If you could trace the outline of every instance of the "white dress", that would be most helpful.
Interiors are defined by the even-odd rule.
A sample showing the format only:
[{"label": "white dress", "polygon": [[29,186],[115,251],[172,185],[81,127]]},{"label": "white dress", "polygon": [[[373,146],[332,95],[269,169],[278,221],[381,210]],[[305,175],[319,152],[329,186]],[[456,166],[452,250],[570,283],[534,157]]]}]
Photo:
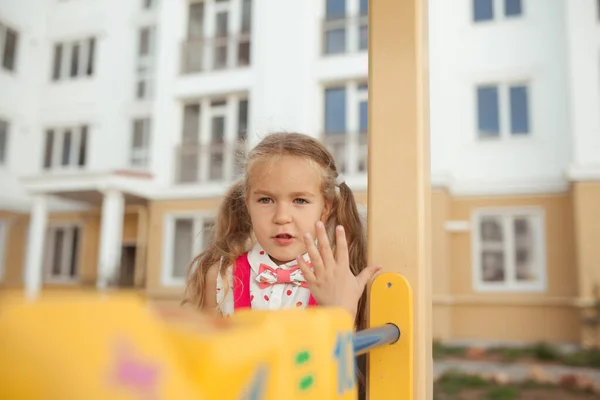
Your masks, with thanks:
[{"label": "white dress", "polygon": [[[252,309],[269,310],[274,310],[286,308],[302,307],[303,308],[307,306],[310,298],[310,292],[308,288],[292,283],[276,283],[261,289],[259,286],[259,272],[260,264],[264,264],[274,269],[289,270],[298,265],[295,260],[279,266],[271,260],[271,259],[257,242],[248,253],[248,259],[250,266],[250,297]],[[225,316],[233,315],[234,311],[233,284],[233,266],[226,266],[227,269],[226,274],[228,285],[224,285],[220,270],[217,276],[217,298],[218,310]],[[307,262],[310,262],[308,254],[304,254],[303,257]]]}]

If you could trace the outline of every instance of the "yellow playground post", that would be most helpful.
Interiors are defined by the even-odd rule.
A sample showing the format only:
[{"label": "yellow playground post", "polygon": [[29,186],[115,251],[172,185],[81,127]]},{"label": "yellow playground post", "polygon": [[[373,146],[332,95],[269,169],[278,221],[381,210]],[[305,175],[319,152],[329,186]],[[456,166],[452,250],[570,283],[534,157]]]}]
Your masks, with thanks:
[{"label": "yellow playground post", "polygon": [[[428,97],[428,2],[424,0],[370,0],[369,5],[369,147],[368,186],[368,255],[370,264],[377,263],[387,271],[399,273],[408,280],[413,291],[414,359],[412,363],[415,400],[432,400],[431,312],[430,211]],[[400,370],[404,367],[392,350],[386,348],[376,351],[382,355],[376,358],[373,352],[369,361],[369,388],[370,400],[386,398],[382,393],[394,393],[401,389],[402,381],[378,378],[390,375],[390,370]],[[405,307],[397,303],[381,305],[370,303],[371,323],[379,323],[390,308]]]}]

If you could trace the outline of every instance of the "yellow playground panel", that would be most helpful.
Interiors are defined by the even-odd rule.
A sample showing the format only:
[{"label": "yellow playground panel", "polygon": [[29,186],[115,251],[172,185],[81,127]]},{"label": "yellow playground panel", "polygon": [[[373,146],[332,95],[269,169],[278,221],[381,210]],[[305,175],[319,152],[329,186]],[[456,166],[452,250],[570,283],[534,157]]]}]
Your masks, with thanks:
[{"label": "yellow playground panel", "polygon": [[412,398],[412,304],[409,283],[399,274],[385,273],[376,278],[371,291],[370,302],[378,308],[370,317],[379,327],[354,333],[352,318],[344,310],[321,307],[308,310],[294,309],[268,312],[248,311],[229,319],[214,318],[184,311],[166,318],[160,317],[137,298],[117,295],[77,294],[48,297],[32,302],[2,299],[0,306],[0,399],[120,400],[189,399],[247,400],[304,399],[357,399],[355,355],[372,350],[370,381],[371,399]]}]

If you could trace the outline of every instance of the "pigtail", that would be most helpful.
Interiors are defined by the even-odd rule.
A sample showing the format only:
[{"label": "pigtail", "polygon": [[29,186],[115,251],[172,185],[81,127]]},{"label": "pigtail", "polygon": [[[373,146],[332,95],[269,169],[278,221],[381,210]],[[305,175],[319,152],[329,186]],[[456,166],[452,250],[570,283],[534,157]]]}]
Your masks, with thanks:
[{"label": "pigtail", "polygon": [[[350,268],[355,276],[365,269],[367,265],[367,246],[365,230],[352,191],[343,181],[338,187],[339,193],[336,197],[331,214],[329,226],[333,229],[338,225],[344,226],[349,252]],[[362,329],[364,326],[365,314],[366,291],[362,296],[359,302],[355,323],[356,329]],[[335,235],[332,230],[332,236],[335,241]]]},{"label": "pigtail", "polygon": [[[245,187],[243,181],[239,181],[230,188],[220,205],[215,228],[213,238],[207,249],[194,258],[189,267],[186,276],[186,286],[183,304],[189,303],[201,310],[203,304],[207,273],[212,266],[218,263],[224,266],[232,265],[239,256],[248,250],[251,233],[251,221],[245,203]],[[226,278],[226,269],[222,268],[220,272],[222,277]]]}]

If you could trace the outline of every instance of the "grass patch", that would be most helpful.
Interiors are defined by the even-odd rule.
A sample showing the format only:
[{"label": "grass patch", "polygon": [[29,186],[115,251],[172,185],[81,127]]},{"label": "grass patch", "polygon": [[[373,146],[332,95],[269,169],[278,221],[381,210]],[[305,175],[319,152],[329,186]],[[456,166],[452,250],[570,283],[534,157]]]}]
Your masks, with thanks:
[{"label": "grass patch", "polygon": [[[496,360],[503,362],[514,362],[520,360],[536,360],[542,362],[550,362],[579,367],[600,368],[600,349],[580,349],[573,352],[563,352],[557,347],[547,343],[541,342],[530,346],[520,347],[492,347],[484,351],[482,355],[483,358],[491,356]],[[468,348],[464,346],[453,346],[445,345],[438,341],[433,341],[433,358],[436,360],[447,358],[465,358],[468,352]]]}]

